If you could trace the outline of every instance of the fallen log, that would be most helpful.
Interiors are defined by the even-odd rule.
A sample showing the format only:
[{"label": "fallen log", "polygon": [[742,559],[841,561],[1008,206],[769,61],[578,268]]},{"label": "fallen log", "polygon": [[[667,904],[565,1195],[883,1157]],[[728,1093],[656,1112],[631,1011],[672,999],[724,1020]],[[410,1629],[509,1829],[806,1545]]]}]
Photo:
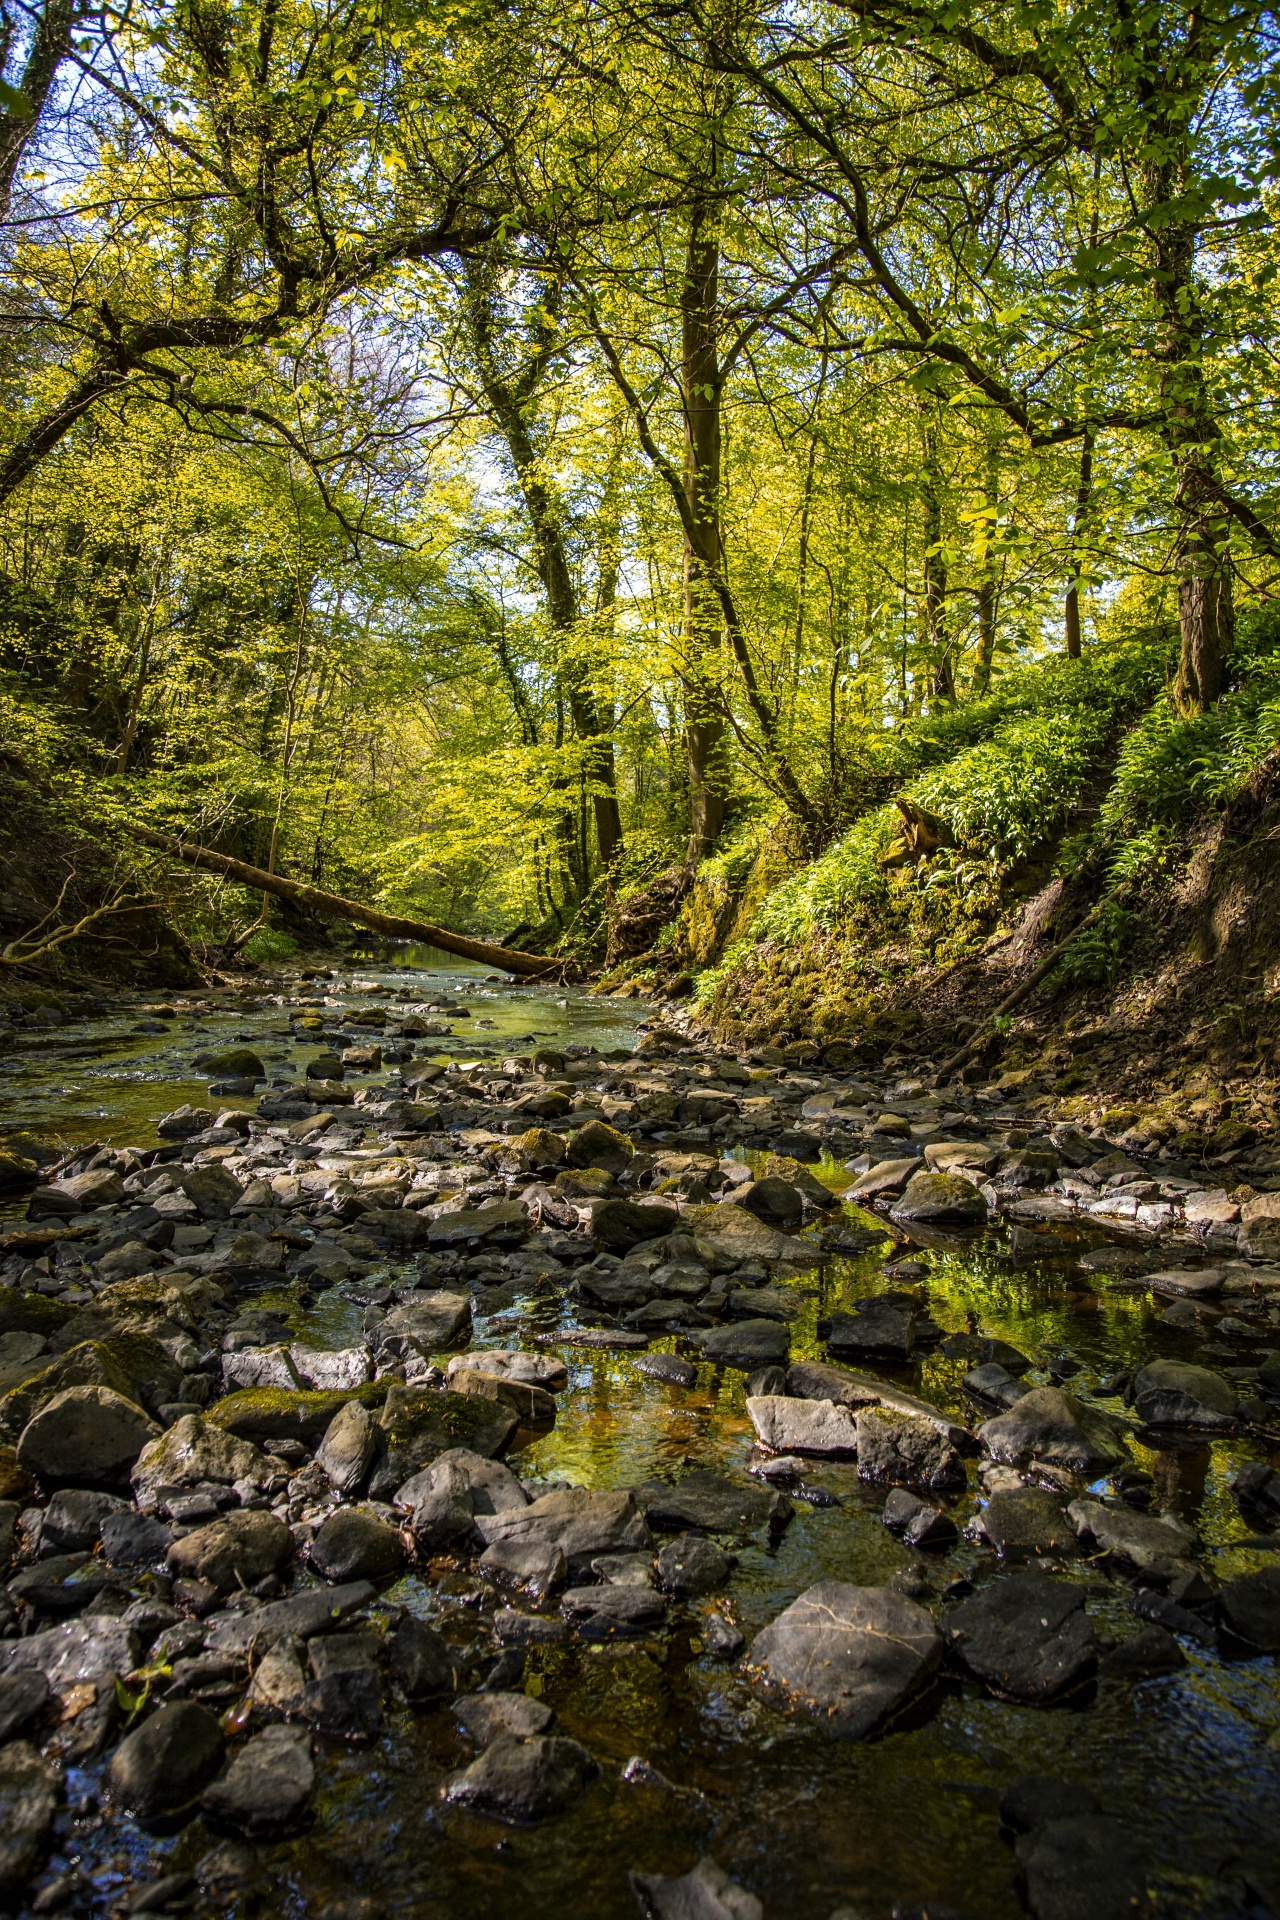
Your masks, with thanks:
[{"label": "fallen log", "polygon": [[437,925],[387,913],[264,870],[215,851],[178,840],[150,828],[131,822],[128,831],[139,841],[183,862],[331,917],[337,917],[395,938],[417,941],[524,978],[562,977],[565,963],[542,956],[531,955],[460,935]]}]

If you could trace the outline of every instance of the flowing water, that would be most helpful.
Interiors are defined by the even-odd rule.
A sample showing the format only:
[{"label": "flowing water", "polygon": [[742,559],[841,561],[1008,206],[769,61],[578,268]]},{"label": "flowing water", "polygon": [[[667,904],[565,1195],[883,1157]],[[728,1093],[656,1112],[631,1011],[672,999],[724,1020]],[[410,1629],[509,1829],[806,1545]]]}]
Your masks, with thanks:
[{"label": "flowing water", "polygon": [[[572,1642],[530,1653],[525,1684],[600,1761],[600,1779],[571,1811],[530,1830],[508,1828],[441,1803],[439,1784],[469,1751],[447,1711],[391,1710],[372,1748],[325,1743],[313,1823],[302,1838],[265,1849],[271,1908],[287,1915],[612,1918],[638,1914],[629,1870],[682,1871],[706,1852],[760,1897],[768,1920],[824,1920],[838,1908],[885,1920],[899,1904],[1002,1920],[1021,1911],[997,1808],[1005,1787],[1029,1771],[1083,1780],[1144,1844],[1164,1913],[1236,1916],[1272,1914],[1280,1889],[1280,1688],[1274,1659],[1233,1662],[1189,1640],[1181,1673],[1139,1682],[1102,1677],[1088,1693],[1049,1710],[1005,1703],[968,1684],[944,1681],[888,1734],[849,1745],[763,1706],[733,1668],[702,1650],[695,1602],[668,1636],[598,1648]],[[290,1079],[308,1050],[292,1045],[282,1008],[269,1005],[166,1019],[162,1035],[130,1032],[118,1013],[8,1062],[0,1127],[112,1142],[151,1142],[155,1118],[181,1101],[208,1097],[190,1056],[236,1038],[264,1046],[271,1076]],[[554,1430],[512,1460],[522,1475],[611,1488],[702,1466],[734,1474],[754,1457],[741,1374],[700,1365],[696,1387],[680,1391],[644,1377],[625,1356],[563,1347],[571,1371]],[[924,1250],[930,1313],[949,1332],[977,1326],[1038,1357],[1069,1350],[1087,1386],[1155,1354],[1190,1358],[1189,1337],[1157,1323],[1162,1304],[1056,1262],[1016,1266],[999,1234]],[[992,1577],[992,1555],[965,1539],[941,1558],[911,1552],[882,1526],[883,1495],[859,1483],[854,1465],[813,1464],[804,1485],[834,1502],[796,1501],[797,1517],[776,1545],[742,1545],[728,1597],[747,1638],[819,1578],[880,1584],[908,1565],[924,1571],[935,1607],[957,1576]],[[434,1058],[545,1043],[628,1046],[638,1009],[560,989],[499,987],[466,967],[410,954],[410,971],[365,961],[380,988],[463,996],[476,1019]],[[1133,1446],[1165,1505],[1199,1527],[1217,1579],[1266,1565],[1226,1487],[1242,1460],[1269,1457],[1255,1441],[1195,1439],[1159,1451]],[[190,1866],[209,1842],[199,1825],[165,1841],[98,1819],[93,1772],[73,1780],[59,1857],[81,1859],[102,1899],[167,1867]],[[434,1582],[409,1576],[390,1592],[459,1641],[481,1641],[482,1582],[462,1569]],[[875,1289],[884,1244],[793,1282],[803,1301],[792,1358],[823,1357],[815,1321],[836,1296]],[[358,1338],[362,1305],[341,1285],[306,1308],[288,1290],[265,1297],[318,1345]],[[1084,1583],[1097,1632],[1123,1640],[1137,1627],[1126,1582],[1076,1561],[1057,1570]],[[978,1416],[958,1384],[967,1364],[933,1355],[890,1376],[970,1425]],[[477,1345],[512,1346],[569,1323],[569,1309],[545,1297],[477,1324]],[[622,1777],[637,1755],[669,1783]],[[960,1524],[972,1511],[976,1482],[953,1506]],[[849,1177],[828,1163],[831,1185]]]}]

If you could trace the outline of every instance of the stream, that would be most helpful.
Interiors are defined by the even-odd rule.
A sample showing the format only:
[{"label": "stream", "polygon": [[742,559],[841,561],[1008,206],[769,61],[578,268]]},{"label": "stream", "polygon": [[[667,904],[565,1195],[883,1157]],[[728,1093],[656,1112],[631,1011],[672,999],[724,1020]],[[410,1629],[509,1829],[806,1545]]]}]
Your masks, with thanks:
[{"label": "stream", "polygon": [[[1088,1554],[1051,1561],[1055,1576],[1079,1584],[1104,1656],[1098,1677],[1048,1707],[1019,1704],[949,1670],[875,1738],[845,1742],[767,1700],[705,1642],[706,1600],[672,1608],[665,1631],[601,1643],[571,1637],[530,1648],[519,1687],[554,1711],[556,1732],[587,1747],[599,1773],[568,1809],[529,1827],[506,1825],[441,1800],[441,1783],[473,1753],[446,1704],[426,1712],[388,1698],[379,1736],[365,1745],[317,1738],[318,1786],[304,1831],[259,1847],[263,1879],[243,1910],[335,1920],[508,1920],[632,1920],[640,1911],[629,1873],[683,1874],[705,1854],[759,1899],[767,1920],[889,1920],[892,1915],[1008,1920],[1024,1910],[1000,1800],[1023,1775],[1049,1774],[1087,1785],[1141,1848],[1158,1913],[1234,1920],[1280,1912],[1280,1694],[1275,1657],[1242,1657],[1206,1634],[1177,1636],[1184,1663],[1174,1672],[1134,1676],[1105,1657],[1138,1630],[1133,1580]],[[271,1082],[295,1083],[318,1044],[288,1023],[300,1000],[330,1023],[368,1002],[465,1003],[451,1034],[415,1040],[413,1062],[471,1063],[550,1047],[624,1059],[647,1007],[567,988],[510,986],[443,955],[361,952],[337,977],[210,997],[145,995],[1,1041],[0,1144],[28,1135],[69,1145],[155,1147],[157,1119],[184,1103],[218,1105],[193,1057],[236,1044],[259,1049]],[[1008,1225],[955,1235],[891,1227],[881,1213],[846,1204],[842,1218],[868,1244],[776,1282],[796,1292],[791,1361],[828,1359],[818,1327],[834,1307],[882,1291],[885,1260],[918,1259],[928,1314],[946,1336],[980,1332],[1031,1356],[1027,1387],[1058,1380],[1083,1393],[1154,1358],[1195,1359],[1207,1332],[1165,1322],[1170,1298],[1079,1266],[1078,1256],[1102,1245],[1151,1254],[1153,1236],[1085,1221],[1030,1257],[1011,1253]],[[507,1458],[522,1480],[618,1489],[706,1468],[743,1482],[762,1458],[746,1408],[745,1373],[705,1361],[681,1333],[655,1335],[648,1349],[693,1359],[694,1385],[669,1386],[639,1370],[635,1354],[554,1342],[585,1320],[578,1302],[552,1287],[476,1312],[474,1348],[535,1348],[568,1363],[554,1427]],[[882,1522],[886,1491],[860,1479],[855,1461],[806,1459],[786,1531],[732,1542],[738,1562],[722,1595],[747,1642],[815,1582],[901,1583],[934,1614],[1003,1572],[989,1546],[964,1531],[984,1498],[977,1455],[966,1460],[967,1486],[939,1500],[961,1531],[945,1550],[912,1550]],[[1214,1584],[1279,1563],[1229,1490],[1243,1464],[1277,1459],[1260,1431],[1155,1435],[1112,1397],[1106,1411],[1127,1423],[1131,1462],[1150,1476],[1150,1512],[1168,1511],[1197,1528]],[[200,1820],[166,1836],[102,1814],[100,1759],[71,1770],[42,1887],[78,1874],[83,1893],[67,1903],[115,1913],[159,1875],[193,1869],[212,1841]],[[283,1279],[251,1303],[277,1313],[304,1346],[344,1349],[359,1341],[371,1287],[402,1284],[409,1265],[392,1252],[355,1279],[319,1290]],[[492,1594],[471,1565],[433,1560],[383,1591],[460,1645],[479,1646]],[[991,1416],[960,1384],[973,1362],[933,1347],[876,1371],[970,1429]],[[1217,1364],[1250,1366],[1279,1338],[1272,1314],[1218,1345]],[[833,1192],[855,1177],[830,1151],[812,1169]],[[730,1155],[759,1172],[764,1151],[728,1141]],[[14,1197],[0,1211],[11,1224],[27,1209]]]}]

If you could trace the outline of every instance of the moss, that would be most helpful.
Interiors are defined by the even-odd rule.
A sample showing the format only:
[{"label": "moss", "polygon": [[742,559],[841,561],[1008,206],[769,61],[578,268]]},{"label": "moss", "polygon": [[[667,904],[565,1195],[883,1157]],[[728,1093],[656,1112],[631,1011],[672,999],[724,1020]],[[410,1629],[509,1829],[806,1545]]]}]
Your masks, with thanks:
[{"label": "moss", "polygon": [[25,1376],[0,1399],[0,1423],[12,1431],[18,1431],[58,1393],[75,1386],[100,1386],[110,1389],[141,1405],[138,1386],[119,1358],[105,1343],[86,1340],[50,1362],[47,1356],[40,1356],[30,1364]]},{"label": "moss", "polygon": [[239,1438],[255,1442],[277,1439],[296,1439],[312,1446],[317,1445],[336,1413],[353,1399],[368,1407],[380,1406],[387,1396],[388,1384],[384,1380],[351,1389],[321,1390],[295,1390],[262,1387],[243,1389],[220,1398],[208,1411],[205,1419]]},{"label": "moss", "polygon": [[1126,1131],[1139,1125],[1142,1117],[1137,1109],[1130,1107],[1108,1108],[1101,1114],[1099,1124],[1107,1131]]},{"label": "moss", "polygon": [[39,1170],[35,1162],[9,1150],[0,1150],[0,1192],[14,1191],[39,1184]]},{"label": "moss", "polygon": [[1253,1144],[1258,1138],[1257,1129],[1245,1123],[1236,1121],[1227,1121],[1218,1127],[1213,1134],[1211,1145],[1214,1153],[1222,1153],[1241,1149]]},{"label": "moss", "polygon": [[425,1389],[409,1389],[393,1384],[381,1420],[389,1458],[395,1470],[407,1477],[441,1452],[459,1446],[490,1457],[502,1451],[514,1435],[517,1423],[510,1409],[475,1396]]},{"label": "moss", "polygon": [[11,1332],[39,1333],[47,1338],[60,1329],[72,1316],[72,1309],[40,1294],[20,1289],[0,1289],[0,1334]]}]

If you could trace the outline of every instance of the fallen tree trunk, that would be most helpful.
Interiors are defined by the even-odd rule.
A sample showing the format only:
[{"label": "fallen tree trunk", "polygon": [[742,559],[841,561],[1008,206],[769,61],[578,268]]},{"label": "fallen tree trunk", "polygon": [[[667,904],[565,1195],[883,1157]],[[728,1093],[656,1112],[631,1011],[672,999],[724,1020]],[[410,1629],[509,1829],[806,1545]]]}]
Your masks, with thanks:
[{"label": "fallen tree trunk", "polygon": [[525,954],[464,936],[433,924],[381,912],[357,902],[266,871],[220,853],[171,838],[148,827],[131,823],[128,830],[136,839],[190,865],[220,875],[261,892],[273,894],[296,905],[348,921],[395,938],[418,941],[524,978],[561,977],[564,963],[541,956]]}]

